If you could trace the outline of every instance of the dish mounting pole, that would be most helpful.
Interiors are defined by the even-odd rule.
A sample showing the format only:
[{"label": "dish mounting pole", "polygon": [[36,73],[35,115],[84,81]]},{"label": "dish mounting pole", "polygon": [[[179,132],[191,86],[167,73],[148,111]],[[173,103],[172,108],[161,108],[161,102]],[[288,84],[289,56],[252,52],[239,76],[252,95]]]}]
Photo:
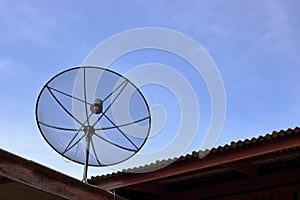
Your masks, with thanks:
[{"label": "dish mounting pole", "polygon": [[84,128],[84,131],[86,135],[85,137],[86,141],[85,158],[84,166],[83,179],[84,182],[87,182],[87,177],[89,158],[89,154],[91,139],[92,137],[95,132],[94,128],[92,126],[88,126]]}]

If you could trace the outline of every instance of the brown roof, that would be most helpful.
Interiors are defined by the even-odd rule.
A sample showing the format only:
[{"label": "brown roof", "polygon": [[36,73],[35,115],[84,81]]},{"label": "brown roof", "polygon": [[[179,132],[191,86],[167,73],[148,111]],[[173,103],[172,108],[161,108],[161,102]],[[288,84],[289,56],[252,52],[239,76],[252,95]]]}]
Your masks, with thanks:
[{"label": "brown roof", "polygon": [[[300,128],[297,127],[293,129],[283,130],[255,138],[239,141],[212,149],[205,157],[199,157],[203,152],[195,152],[170,160],[163,160],[144,166],[140,166],[133,169],[127,169],[120,172],[100,176],[92,177],[89,182],[107,190],[115,189],[116,193],[130,199],[224,199],[245,199],[245,194],[248,199],[263,199],[259,192],[266,192],[273,196],[264,196],[264,198],[275,198],[279,197],[271,192],[287,191],[292,192],[288,195],[296,194],[300,186]],[[150,171],[146,173],[126,173],[133,170],[138,171],[142,171],[146,169],[152,169],[170,161],[174,161],[165,167],[155,171]]]},{"label": "brown roof", "polygon": [[32,161],[23,158],[1,149],[0,150],[0,199],[8,199],[12,200],[23,199],[50,199],[55,200],[70,199],[74,200],[91,199],[124,199],[108,191],[101,189],[100,188],[86,183],[49,168]]},{"label": "brown roof", "polygon": [[232,142],[223,146],[219,146],[210,150],[200,151],[194,151],[191,153],[183,156],[172,158],[165,160],[158,160],[154,163],[152,163],[142,166],[138,166],[133,168],[123,169],[122,171],[114,172],[110,174],[107,174],[98,176],[94,176],[88,181],[92,183],[99,181],[103,179],[115,177],[123,174],[126,173],[147,171],[152,169],[153,168],[157,168],[157,166],[163,166],[167,163],[180,162],[186,160],[188,160],[194,158],[198,158],[202,156],[200,155],[207,155],[207,153],[212,154],[219,152],[228,151],[234,149],[242,148],[248,145],[259,143],[262,143],[269,140],[273,140],[279,137],[283,137],[289,135],[295,135],[295,134],[299,135],[300,133],[300,129],[299,127],[295,127],[294,129],[289,128],[291,129],[277,131],[273,131],[271,134],[267,134],[263,136],[259,136],[258,138],[253,137],[252,139],[246,139],[243,141],[240,140],[236,142]]}]

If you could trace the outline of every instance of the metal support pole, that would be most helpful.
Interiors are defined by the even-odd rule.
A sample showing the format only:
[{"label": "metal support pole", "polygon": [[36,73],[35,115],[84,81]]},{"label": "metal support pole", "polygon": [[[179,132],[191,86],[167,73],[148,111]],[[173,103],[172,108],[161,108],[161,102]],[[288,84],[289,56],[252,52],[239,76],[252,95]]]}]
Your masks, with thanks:
[{"label": "metal support pole", "polygon": [[89,156],[89,152],[91,140],[92,135],[93,135],[95,130],[94,129],[93,127],[86,127],[85,129],[86,139],[85,137],[86,141],[86,145],[85,158],[84,166],[83,179],[84,182],[87,182],[87,174],[88,170]]}]

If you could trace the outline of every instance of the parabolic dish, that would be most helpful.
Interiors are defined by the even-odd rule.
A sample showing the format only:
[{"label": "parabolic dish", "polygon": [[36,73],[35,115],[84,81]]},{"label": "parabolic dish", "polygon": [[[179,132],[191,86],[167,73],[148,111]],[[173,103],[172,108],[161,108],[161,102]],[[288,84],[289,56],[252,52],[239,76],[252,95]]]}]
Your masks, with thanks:
[{"label": "parabolic dish", "polygon": [[115,72],[104,68],[89,66],[70,68],[58,74],[48,81],[39,94],[36,105],[36,118],[38,126],[42,135],[52,148],[64,157],[81,164],[85,164],[87,155],[88,165],[93,166],[107,166],[117,164],[126,160],[138,152],[144,144],[149,134],[151,121],[150,113],[148,105],[140,90],[131,82],[126,78]]}]

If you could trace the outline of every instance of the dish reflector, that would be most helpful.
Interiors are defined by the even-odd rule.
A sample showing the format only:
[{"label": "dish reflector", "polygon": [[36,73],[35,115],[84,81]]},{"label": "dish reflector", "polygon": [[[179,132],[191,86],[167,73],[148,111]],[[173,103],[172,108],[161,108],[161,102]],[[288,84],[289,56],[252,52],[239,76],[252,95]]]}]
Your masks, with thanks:
[{"label": "dish reflector", "polygon": [[107,166],[116,164],[127,160],[139,151],[145,143],[150,131],[151,118],[148,105],[140,90],[128,79],[113,71],[99,67],[85,66],[68,69],[58,74],[48,81],[41,91],[38,97],[36,107],[36,118],[39,129],[44,138],[55,151],[67,158],[78,163],[93,166]]}]

